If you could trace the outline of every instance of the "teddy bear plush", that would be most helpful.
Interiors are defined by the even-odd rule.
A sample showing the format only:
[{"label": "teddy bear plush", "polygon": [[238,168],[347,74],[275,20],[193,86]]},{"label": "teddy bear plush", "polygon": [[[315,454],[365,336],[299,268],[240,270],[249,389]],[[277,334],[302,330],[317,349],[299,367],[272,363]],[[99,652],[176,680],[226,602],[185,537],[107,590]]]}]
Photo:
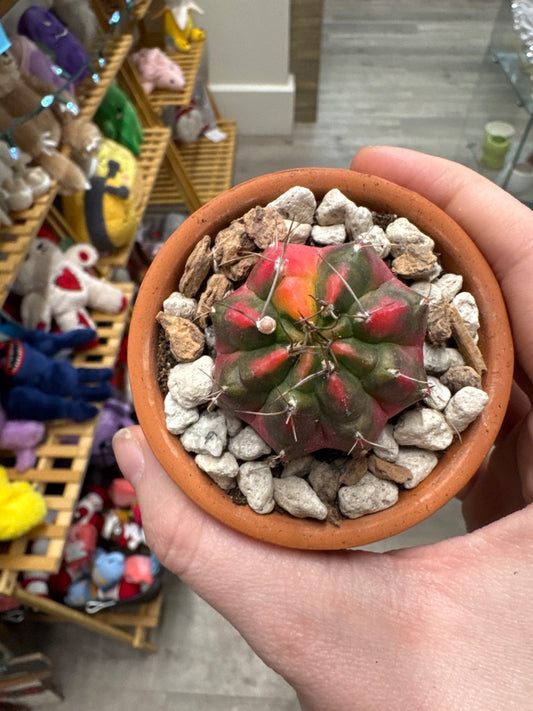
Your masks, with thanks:
[{"label": "teddy bear plush", "polygon": [[[95,124],[80,117],[75,116],[65,108],[66,104],[56,99],[47,107],[42,106],[41,101],[44,96],[56,96],[58,91],[56,87],[49,85],[37,78],[22,74],[11,52],[8,50],[0,55],[0,133],[6,134],[10,132],[14,142],[21,150],[30,155],[34,162],[42,167],[58,184],[58,189],[61,194],[69,195],[87,188],[89,184],[87,177],[76,163],[57,149],[64,145],[71,147],[75,153],[84,156],[94,155],[98,151],[101,139],[100,131]],[[61,92],[61,99],[75,103],[75,100],[65,92]]]},{"label": "teddy bear plush", "polygon": [[62,332],[67,332],[81,328],[95,329],[96,327],[88,309],[94,309],[108,313],[120,313],[126,309],[127,299],[119,287],[106,280],[95,277],[89,270],[98,261],[99,253],[91,244],[74,244],[63,252],[49,237],[39,236],[33,240],[25,260],[20,267],[11,289],[14,294],[22,297],[20,308],[20,320],[26,329],[39,329],[49,331],[53,327]]},{"label": "teddy bear plush", "polygon": [[14,157],[5,141],[0,140],[0,207],[3,212],[0,215],[0,224],[11,224],[11,219],[7,213],[25,210],[31,207],[36,199],[48,191],[51,185],[50,176],[39,166],[29,166],[31,158],[26,154],[18,151],[18,156]]}]

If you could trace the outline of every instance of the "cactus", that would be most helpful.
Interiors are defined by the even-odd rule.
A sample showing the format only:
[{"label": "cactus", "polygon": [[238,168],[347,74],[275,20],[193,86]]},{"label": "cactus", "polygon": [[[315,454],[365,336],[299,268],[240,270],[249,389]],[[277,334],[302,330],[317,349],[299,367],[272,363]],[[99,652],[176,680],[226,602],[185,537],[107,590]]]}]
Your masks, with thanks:
[{"label": "cactus", "polygon": [[219,402],[253,427],[283,460],[291,459],[320,449],[331,448],[351,453],[358,447],[367,448],[374,442],[389,419],[427,394],[427,383],[422,351],[426,327],[426,304],[424,299],[396,278],[372,248],[353,243],[323,248],[281,242],[266,249],[244,283],[216,304],[213,313],[216,354],[214,377],[219,389]]}]

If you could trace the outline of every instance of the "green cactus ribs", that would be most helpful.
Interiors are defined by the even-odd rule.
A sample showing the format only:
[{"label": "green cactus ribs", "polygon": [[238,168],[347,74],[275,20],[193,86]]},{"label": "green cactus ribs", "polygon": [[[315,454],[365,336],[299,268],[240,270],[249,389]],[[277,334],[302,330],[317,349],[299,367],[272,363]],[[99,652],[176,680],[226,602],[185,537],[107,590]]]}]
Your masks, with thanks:
[{"label": "green cactus ribs", "polygon": [[216,348],[215,379],[220,389],[220,404],[251,425],[283,459],[291,459],[326,447],[349,453],[371,445],[391,417],[422,398],[428,390],[422,350],[426,327],[426,304],[423,298],[396,278],[373,248],[353,243],[323,248],[284,243],[268,247],[243,284],[216,304],[213,315]]}]

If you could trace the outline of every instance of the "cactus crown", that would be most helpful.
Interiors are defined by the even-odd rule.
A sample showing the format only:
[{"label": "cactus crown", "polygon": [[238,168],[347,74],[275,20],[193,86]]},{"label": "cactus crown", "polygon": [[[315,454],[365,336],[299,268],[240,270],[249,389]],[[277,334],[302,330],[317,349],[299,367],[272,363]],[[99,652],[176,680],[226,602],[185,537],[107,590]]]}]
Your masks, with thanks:
[{"label": "cactus crown", "polygon": [[220,388],[220,402],[253,427],[282,458],[289,459],[324,448],[331,448],[350,453],[357,447],[365,447],[374,442],[389,418],[426,395],[427,387],[422,351],[426,327],[426,304],[423,298],[396,278],[372,248],[354,243],[322,248],[284,242],[267,248],[243,284],[215,305],[213,316],[216,344],[215,379]]}]

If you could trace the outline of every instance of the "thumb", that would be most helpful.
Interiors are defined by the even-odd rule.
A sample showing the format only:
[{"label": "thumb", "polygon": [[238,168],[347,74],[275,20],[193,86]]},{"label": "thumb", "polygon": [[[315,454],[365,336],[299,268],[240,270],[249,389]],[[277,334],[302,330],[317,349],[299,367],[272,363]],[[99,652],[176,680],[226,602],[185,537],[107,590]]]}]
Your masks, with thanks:
[{"label": "thumb", "polygon": [[[287,576],[286,566],[290,566],[297,553],[253,540],[227,527],[202,510],[182,492],[159,463],[148,444],[140,427],[132,426],[118,431],[113,438],[113,448],[121,471],[135,489],[141,511],[143,528],[150,548],[162,564],[177,575],[213,606],[230,618],[237,614],[242,615],[244,598],[252,608],[259,604],[266,604],[257,581],[263,579],[283,587]],[[285,595],[288,591],[284,590],[279,593]]]}]

